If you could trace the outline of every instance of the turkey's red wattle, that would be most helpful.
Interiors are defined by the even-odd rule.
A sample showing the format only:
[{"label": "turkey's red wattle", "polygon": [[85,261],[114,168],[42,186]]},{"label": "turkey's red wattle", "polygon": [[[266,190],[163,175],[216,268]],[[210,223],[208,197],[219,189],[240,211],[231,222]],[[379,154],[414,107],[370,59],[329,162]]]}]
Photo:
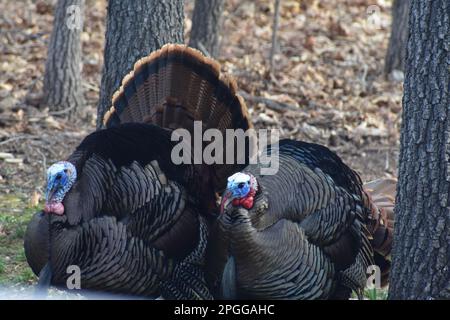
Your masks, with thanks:
[{"label": "turkey's red wattle", "polygon": [[64,213],[64,205],[60,202],[56,202],[52,203],[46,203],[45,207],[44,208],[44,212],[49,214],[52,213],[58,215],[63,215]]},{"label": "turkey's red wattle", "polygon": [[232,205],[235,206],[242,206],[246,209],[250,209],[253,207],[254,201],[254,197],[256,193],[256,192],[252,187],[246,197],[234,199],[232,201]]}]

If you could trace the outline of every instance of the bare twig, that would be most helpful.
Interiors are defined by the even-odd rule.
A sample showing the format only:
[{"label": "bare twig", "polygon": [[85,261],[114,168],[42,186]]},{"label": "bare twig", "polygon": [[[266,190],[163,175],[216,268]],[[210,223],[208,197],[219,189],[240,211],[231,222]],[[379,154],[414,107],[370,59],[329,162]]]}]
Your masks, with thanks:
[{"label": "bare twig", "polygon": [[100,92],[100,91],[99,87],[88,82],[84,82],[83,81],[82,86],[95,92]]},{"label": "bare twig", "polygon": [[301,90],[297,88],[298,89],[293,89],[291,90],[283,88],[273,88],[272,91],[273,92],[275,93],[289,95],[290,97],[294,96],[299,97],[305,96]]},{"label": "bare twig", "polygon": [[273,23],[272,32],[272,45],[270,53],[270,70],[271,74],[273,71],[274,63],[273,65],[274,59],[274,57],[277,45],[277,34],[279,22],[279,12],[280,4],[281,0],[275,0],[275,6]]},{"label": "bare twig", "polygon": [[250,101],[256,103],[261,103],[265,104],[268,108],[279,112],[285,112],[289,110],[290,110],[294,111],[299,109],[295,106],[280,102],[273,100],[267,98],[254,96],[247,93],[243,91],[238,92],[245,100]]},{"label": "bare twig", "polygon": [[387,171],[389,171],[390,165],[389,151],[386,151],[385,156],[386,156],[385,161],[385,166],[384,170]]},{"label": "bare twig", "polygon": [[43,175],[45,179],[46,177],[47,163],[45,154],[39,149],[37,149],[37,151],[42,157],[43,171]]},{"label": "bare twig", "polygon": [[63,115],[68,113],[76,107],[74,106],[72,106],[68,108],[62,110],[49,112],[50,115]]},{"label": "bare twig", "polygon": [[380,153],[382,151],[387,151],[392,153],[393,152],[398,152],[398,149],[390,146],[378,146],[375,148],[369,147],[364,149],[365,152],[373,152]]},{"label": "bare twig", "polygon": [[33,139],[38,137],[39,136],[31,135],[21,135],[13,137],[12,137],[6,140],[0,142],[0,145],[2,145],[15,141],[23,139]]},{"label": "bare twig", "polygon": [[361,82],[363,90],[363,91],[367,91],[367,82],[366,82],[368,70],[368,65],[364,63],[363,64],[363,73],[361,77]]},{"label": "bare twig", "polygon": [[201,42],[198,42],[197,45],[200,50],[205,56],[210,57],[211,57],[210,53],[208,51],[205,47]]}]

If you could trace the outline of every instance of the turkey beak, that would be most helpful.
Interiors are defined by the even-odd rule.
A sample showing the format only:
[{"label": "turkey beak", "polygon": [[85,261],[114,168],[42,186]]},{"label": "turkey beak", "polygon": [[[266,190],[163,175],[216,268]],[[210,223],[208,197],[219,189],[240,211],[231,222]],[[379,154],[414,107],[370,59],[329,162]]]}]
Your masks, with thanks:
[{"label": "turkey beak", "polygon": [[56,191],[59,188],[54,184],[53,184],[50,189],[51,190],[47,190],[47,193],[45,197],[45,203],[49,203],[51,202],[54,195],[55,195]]},{"label": "turkey beak", "polygon": [[46,203],[49,203],[51,200],[55,192],[55,188],[50,189],[47,193],[46,199]]},{"label": "turkey beak", "polygon": [[220,214],[223,214],[225,207],[231,202],[232,198],[232,194],[231,192],[227,190],[222,196],[221,202],[220,205]]}]

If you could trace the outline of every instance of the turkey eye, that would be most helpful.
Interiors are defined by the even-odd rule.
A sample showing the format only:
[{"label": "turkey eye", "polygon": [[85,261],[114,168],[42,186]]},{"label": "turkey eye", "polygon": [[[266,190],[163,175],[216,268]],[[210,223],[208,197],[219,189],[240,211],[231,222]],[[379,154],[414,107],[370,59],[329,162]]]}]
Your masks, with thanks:
[{"label": "turkey eye", "polygon": [[239,183],[238,186],[238,188],[242,189],[244,187],[245,183]]},{"label": "turkey eye", "polygon": [[64,173],[67,173],[69,171],[66,169],[64,169]]},{"label": "turkey eye", "polygon": [[58,174],[55,179],[57,180],[61,179],[61,175],[59,174]]}]

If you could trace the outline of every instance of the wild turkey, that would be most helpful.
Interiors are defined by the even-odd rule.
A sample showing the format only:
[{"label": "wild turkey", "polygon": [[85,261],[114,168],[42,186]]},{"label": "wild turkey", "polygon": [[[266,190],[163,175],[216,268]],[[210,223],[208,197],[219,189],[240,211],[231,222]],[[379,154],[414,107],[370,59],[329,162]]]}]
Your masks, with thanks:
[{"label": "wild turkey", "polygon": [[86,137],[66,161],[59,162],[49,168],[45,210],[34,215],[28,227],[24,244],[27,260],[35,274],[43,273],[53,285],[64,286],[68,277],[66,270],[70,264],[81,267],[81,288],[148,296],[162,296],[169,299],[202,299],[211,297],[205,282],[203,268],[207,234],[207,220],[216,204],[216,192],[225,189],[227,176],[240,169],[243,165],[174,164],[171,157],[172,148],[179,142],[170,140],[174,129],[183,128],[192,133],[195,121],[202,121],[202,130],[216,128],[223,133],[228,128],[239,128],[246,130],[250,127],[244,102],[236,93],[235,82],[219,71],[219,65],[195,50],[182,45],[169,44],[134,64],[134,70],[125,77],[119,90],[114,94],[111,107],[104,117],[106,129],[95,132]]},{"label": "wild turkey", "polygon": [[322,145],[290,140],[281,140],[278,146],[269,146],[266,150],[268,156],[279,154],[279,171],[273,175],[261,175],[262,164],[252,164],[228,178],[227,189],[222,198],[222,213],[212,231],[207,251],[208,278],[215,296],[221,298],[292,299],[348,299],[354,289],[359,295],[366,284],[368,265],[379,264],[385,281],[388,274],[392,236],[392,211],[393,199],[383,192],[394,192],[395,180],[378,181],[369,185],[371,197],[365,192],[358,174],[345,165],[337,155]]}]

